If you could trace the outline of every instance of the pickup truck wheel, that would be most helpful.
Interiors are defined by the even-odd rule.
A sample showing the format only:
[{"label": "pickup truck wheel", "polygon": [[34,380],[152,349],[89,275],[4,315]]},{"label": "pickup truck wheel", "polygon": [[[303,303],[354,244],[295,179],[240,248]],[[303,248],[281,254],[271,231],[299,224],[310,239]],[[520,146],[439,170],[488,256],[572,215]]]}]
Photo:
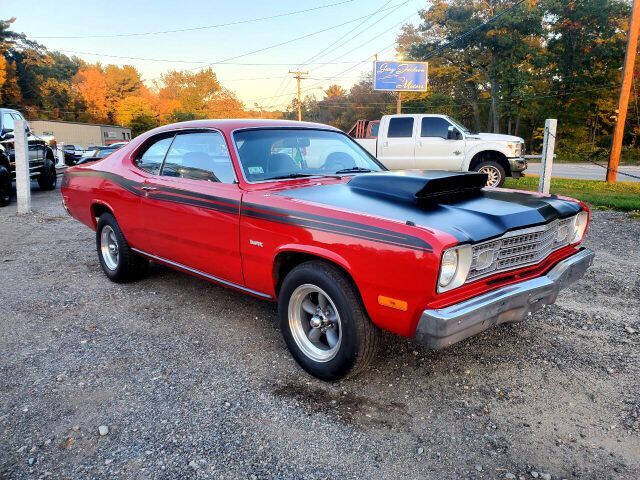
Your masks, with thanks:
[{"label": "pickup truck wheel", "polygon": [[311,375],[324,380],[334,380],[356,374],[366,367],[374,355],[378,344],[379,331],[368,318],[355,288],[349,280],[339,269],[320,261],[310,261],[302,264],[292,270],[286,277],[281,287],[278,303],[281,330],[286,343],[291,353],[298,363]]},{"label": "pickup truck wheel", "polygon": [[99,218],[96,231],[96,241],[99,260],[102,268],[107,277],[114,282],[119,283],[130,281],[140,277],[145,271],[148,264],[148,260],[136,254],[130,248],[115,218],[109,213],[104,213]]},{"label": "pickup truck wheel", "polygon": [[475,167],[475,171],[487,174],[488,178],[486,186],[491,187],[502,187],[504,183],[506,175],[504,169],[501,165],[496,162],[492,161],[484,161]]},{"label": "pickup truck wheel", "polygon": [[11,176],[9,172],[6,167],[0,165],[0,207],[6,206],[10,204],[12,192],[12,183]]},{"label": "pickup truck wheel", "polygon": [[56,188],[57,178],[57,174],[54,161],[53,163],[50,159],[46,159],[44,164],[43,169],[37,179],[38,184],[41,190],[53,190]]}]

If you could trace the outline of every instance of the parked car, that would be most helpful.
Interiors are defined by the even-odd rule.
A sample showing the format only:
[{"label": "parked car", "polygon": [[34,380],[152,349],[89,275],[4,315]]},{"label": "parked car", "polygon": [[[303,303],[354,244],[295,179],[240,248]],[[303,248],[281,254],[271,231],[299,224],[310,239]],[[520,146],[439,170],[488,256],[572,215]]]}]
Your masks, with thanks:
[{"label": "parked car", "polygon": [[346,134],[332,127],[311,123],[259,120],[204,120],[163,126],[140,136],[103,160],[66,169],[61,187],[63,203],[71,215],[96,231],[97,253],[103,271],[114,283],[137,279],[151,260],[260,298],[278,303],[280,327],[291,354],[306,371],[327,381],[360,371],[375,355],[381,328],[410,338],[434,348],[445,347],[497,324],[523,320],[527,314],[555,301],[559,290],[580,278],[591,263],[594,253],[580,246],[590,217],[587,205],[573,199],[485,187],[487,175],[473,172],[415,171],[391,172]]},{"label": "parked car", "polygon": [[[20,112],[10,109],[0,108],[0,207],[10,204],[13,189],[12,182],[15,178],[15,166],[14,129],[16,120],[24,118]],[[46,190],[55,189],[57,178],[53,151],[47,142],[33,135],[28,124],[25,119],[27,136],[30,178],[36,179],[41,189]]]},{"label": "parked car", "polygon": [[75,165],[81,159],[85,152],[85,150],[80,146],[72,144],[66,144],[63,149],[65,162],[66,165],[71,166]]},{"label": "parked car", "polygon": [[104,158],[108,155],[117,150],[123,145],[111,145],[109,146],[95,146],[87,149],[84,154],[77,162],[78,165],[98,160]]},{"label": "parked car", "polygon": [[507,176],[519,178],[528,165],[524,157],[524,139],[515,136],[487,133],[473,133],[455,120],[445,115],[427,114],[384,115],[380,121],[358,121],[348,133],[389,169],[437,169],[453,171],[475,171],[488,174],[488,186],[501,187]]}]

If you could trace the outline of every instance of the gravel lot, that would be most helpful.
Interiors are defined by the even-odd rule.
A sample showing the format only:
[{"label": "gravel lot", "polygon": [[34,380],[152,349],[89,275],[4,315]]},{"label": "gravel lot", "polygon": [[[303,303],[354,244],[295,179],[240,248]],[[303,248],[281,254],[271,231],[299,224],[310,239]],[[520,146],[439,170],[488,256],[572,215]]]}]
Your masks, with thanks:
[{"label": "gravel lot", "polygon": [[0,478],[297,478],[562,479],[638,479],[640,472],[640,222],[622,213],[596,211],[586,245],[598,251],[595,265],[585,278],[525,323],[501,327],[436,353],[404,339],[389,336],[373,368],[355,379],[330,385],[309,377],[291,360],[277,328],[274,306],[157,265],[146,279],[130,285],[112,285],[101,272],[97,258],[93,232],[64,214],[58,193],[33,190],[35,214],[17,218],[14,205],[0,210]]}]

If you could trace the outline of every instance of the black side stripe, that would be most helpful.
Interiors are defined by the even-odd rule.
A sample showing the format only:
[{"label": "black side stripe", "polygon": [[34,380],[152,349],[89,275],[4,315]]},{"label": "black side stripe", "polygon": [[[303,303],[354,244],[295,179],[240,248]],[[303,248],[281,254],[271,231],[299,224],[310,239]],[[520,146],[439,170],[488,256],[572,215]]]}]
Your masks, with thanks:
[{"label": "black side stripe", "polygon": [[431,251],[430,247],[427,243],[416,237],[407,237],[402,239],[398,238],[391,234],[387,235],[370,233],[356,228],[334,226],[327,223],[323,223],[311,220],[306,220],[289,216],[277,216],[264,212],[259,212],[252,210],[247,210],[243,209],[241,214],[251,217],[274,222],[299,226],[313,230],[339,234],[351,237],[380,242],[392,245],[424,251]]},{"label": "black side stripe", "polygon": [[[424,251],[432,251],[432,247],[421,238],[366,224],[315,214],[281,208],[248,203],[243,203],[242,208],[242,214],[246,216],[279,223],[294,225],[313,230],[339,234],[361,239],[376,241],[392,245]],[[65,172],[65,177],[82,176],[102,178],[113,182],[135,195],[202,208],[210,209],[231,214],[238,214],[240,205],[238,201],[221,197],[169,187],[160,187],[158,191],[145,192],[141,189],[142,183],[131,180],[110,172],[92,171]]]},{"label": "black side stripe", "polygon": [[218,205],[201,200],[165,194],[161,192],[151,192],[149,195],[150,198],[188,205],[198,207],[234,214],[239,214],[239,202],[235,207],[230,205]]},{"label": "black side stripe", "polygon": [[243,203],[243,208],[250,208],[262,211],[265,211],[284,216],[293,216],[305,219],[309,219],[331,224],[356,228],[369,232],[380,233],[397,237],[403,239],[411,238],[412,239],[416,237],[382,228],[352,221],[339,219],[334,217],[329,217],[305,212],[290,210],[282,208],[274,207],[248,203]]},{"label": "black side stripe", "polygon": [[[243,204],[242,214],[248,216],[282,223],[298,225],[303,227],[335,233],[411,248],[428,251],[432,250],[431,246],[421,238],[369,225],[319,215],[273,207],[267,207],[254,204]],[[278,212],[275,214],[269,212]]]},{"label": "black side stripe", "polygon": [[70,172],[64,175],[73,176],[78,176],[97,177],[112,181],[133,194],[139,196],[152,198],[177,203],[215,210],[227,213],[238,214],[239,210],[240,202],[235,200],[225,198],[191,191],[161,186],[158,191],[152,191],[148,193],[141,189],[142,182],[137,182],[109,172],[89,171],[84,171],[80,172]]}]

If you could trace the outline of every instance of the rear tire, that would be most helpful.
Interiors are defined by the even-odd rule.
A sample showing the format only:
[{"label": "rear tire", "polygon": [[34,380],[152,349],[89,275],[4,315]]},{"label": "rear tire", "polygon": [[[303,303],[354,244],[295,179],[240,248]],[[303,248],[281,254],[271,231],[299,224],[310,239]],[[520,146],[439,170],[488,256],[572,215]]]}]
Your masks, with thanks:
[{"label": "rear tire", "polygon": [[122,283],[134,280],[140,278],[145,273],[148,266],[148,260],[138,255],[132,251],[125,238],[114,216],[110,213],[103,213],[99,218],[96,231],[96,242],[98,255],[101,266],[107,277],[112,281],[118,283]]},{"label": "rear tire", "polygon": [[45,191],[52,190],[56,189],[57,179],[57,174],[55,164],[51,159],[47,158],[44,163],[42,171],[38,177],[37,181],[40,189]]},{"label": "rear tire", "polygon": [[379,330],[369,319],[355,287],[347,276],[336,267],[321,261],[310,261],[297,266],[286,277],[280,290],[278,305],[281,331],[288,348],[294,358],[304,370],[317,378],[330,381],[358,374],[368,365],[376,353],[379,342]]},{"label": "rear tire", "polygon": [[9,205],[11,201],[12,191],[12,184],[11,175],[5,166],[0,166],[0,207],[3,207]]}]

